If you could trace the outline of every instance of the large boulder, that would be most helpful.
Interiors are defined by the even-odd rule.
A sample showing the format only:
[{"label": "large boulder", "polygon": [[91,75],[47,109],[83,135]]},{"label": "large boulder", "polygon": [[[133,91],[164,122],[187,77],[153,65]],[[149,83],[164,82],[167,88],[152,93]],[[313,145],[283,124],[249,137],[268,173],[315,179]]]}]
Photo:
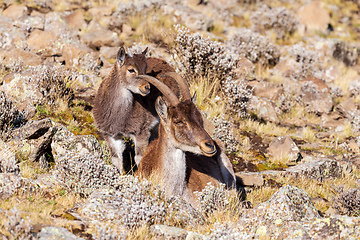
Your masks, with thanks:
[{"label": "large boulder", "polygon": [[289,158],[290,161],[296,161],[301,159],[302,158],[299,149],[292,139],[288,136],[284,136],[286,137],[279,137],[275,138],[272,142],[270,142],[268,150],[270,155],[277,158]]},{"label": "large boulder", "polygon": [[[260,204],[254,208],[253,212],[260,215],[256,216],[261,216],[263,220],[271,222],[282,221],[298,221],[311,220],[320,217],[318,212],[314,205],[311,201],[310,198],[306,192],[296,187],[290,185],[286,185],[278,190],[269,200],[265,202]],[[253,213],[249,215],[250,218]]]},{"label": "large boulder", "polygon": [[41,166],[47,168],[48,166],[49,156],[51,156],[51,145],[52,139],[54,135],[57,130],[57,128],[53,126],[53,123],[49,118],[41,120],[28,122],[23,126],[12,131],[12,138],[9,142],[9,144],[14,151],[19,151],[28,156],[28,160],[33,161],[39,161]]},{"label": "large boulder", "polygon": [[27,41],[29,47],[34,53],[47,57],[61,54],[61,50],[60,49],[56,43],[58,42],[58,39],[56,35],[53,31],[49,30],[44,31],[36,29],[30,34],[30,35]]},{"label": "large boulder", "polygon": [[76,135],[71,132],[64,126],[60,124],[54,124],[57,126],[57,130],[53,137],[51,144],[52,154],[54,157],[55,162],[57,162],[59,158],[65,155],[71,155],[75,156],[76,155],[81,156],[90,154],[96,157],[102,157],[104,153],[102,148],[100,144],[97,140],[94,135]]}]

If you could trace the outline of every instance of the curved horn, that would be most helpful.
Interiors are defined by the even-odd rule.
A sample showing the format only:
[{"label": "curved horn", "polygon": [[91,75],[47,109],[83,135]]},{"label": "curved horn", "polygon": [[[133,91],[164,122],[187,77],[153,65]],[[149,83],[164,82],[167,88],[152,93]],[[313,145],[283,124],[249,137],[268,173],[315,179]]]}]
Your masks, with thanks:
[{"label": "curved horn", "polygon": [[145,80],[154,85],[166,98],[169,102],[171,106],[174,106],[178,104],[179,102],[178,98],[177,97],[167,85],[155,78],[151,76],[147,75],[139,75],[134,78],[140,78]]},{"label": "curved horn", "polygon": [[179,85],[180,90],[183,96],[184,100],[191,100],[191,96],[189,88],[185,79],[179,74],[175,72],[169,72],[160,76],[160,77],[164,76],[168,76],[173,78]]}]

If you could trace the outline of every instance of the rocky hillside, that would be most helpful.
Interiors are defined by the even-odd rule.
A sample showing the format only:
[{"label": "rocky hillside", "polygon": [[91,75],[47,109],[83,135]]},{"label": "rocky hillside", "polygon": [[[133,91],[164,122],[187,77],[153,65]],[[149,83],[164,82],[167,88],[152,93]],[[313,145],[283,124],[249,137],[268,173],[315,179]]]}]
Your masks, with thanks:
[{"label": "rocky hillside", "polygon": [[[114,1],[2,0],[0,7],[0,237],[7,239],[229,239],[358,239],[360,235],[360,116],[360,68],[358,63],[360,47],[360,2],[347,0],[296,1],[238,0],[156,0]],[[107,146],[98,134],[91,112],[95,92],[103,77],[107,76],[115,60],[117,49],[122,45],[132,50],[149,47],[149,55],[165,59],[187,79],[192,92],[198,92],[197,104],[207,118],[213,130],[212,136],[223,142],[238,178],[238,193],[210,186],[198,193],[198,206],[197,210],[176,196],[168,198],[160,186],[149,181],[141,181],[130,174],[120,175],[112,165]],[[132,156],[132,141],[128,139],[127,155]]]}]

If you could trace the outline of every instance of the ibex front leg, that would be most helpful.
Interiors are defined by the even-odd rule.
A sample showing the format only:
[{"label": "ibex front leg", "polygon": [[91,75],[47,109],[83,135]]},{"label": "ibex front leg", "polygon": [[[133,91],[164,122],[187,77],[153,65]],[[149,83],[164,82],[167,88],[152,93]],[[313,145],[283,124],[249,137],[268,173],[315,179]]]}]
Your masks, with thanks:
[{"label": "ibex front leg", "polygon": [[107,136],[106,139],[109,144],[109,145],[111,152],[112,159],[112,163],[118,170],[121,174],[123,173],[124,169],[123,157],[123,153],[126,147],[125,143],[122,137],[123,136],[119,136],[113,137]]},{"label": "ibex front leg", "polygon": [[135,161],[137,166],[139,166],[142,156],[144,155],[149,144],[150,133],[147,133],[145,130],[144,133],[141,135],[134,137],[136,136],[131,136],[132,140],[133,139],[135,147]]}]

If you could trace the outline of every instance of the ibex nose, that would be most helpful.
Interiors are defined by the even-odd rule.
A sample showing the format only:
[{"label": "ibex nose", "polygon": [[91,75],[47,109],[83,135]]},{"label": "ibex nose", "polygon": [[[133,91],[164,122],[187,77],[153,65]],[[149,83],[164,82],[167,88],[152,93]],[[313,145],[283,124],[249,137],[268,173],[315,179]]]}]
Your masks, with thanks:
[{"label": "ibex nose", "polygon": [[140,89],[140,94],[144,96],[145,96],[150,93],[150,84],[148,83],[141,85],[139,89]]},{"label": "ibex nose", "polygon": [[205,156],[211,157],[212,156],[217,152],[216,147],[213,141],[211,140],[205,140],[201,142],[200,147]]}]

